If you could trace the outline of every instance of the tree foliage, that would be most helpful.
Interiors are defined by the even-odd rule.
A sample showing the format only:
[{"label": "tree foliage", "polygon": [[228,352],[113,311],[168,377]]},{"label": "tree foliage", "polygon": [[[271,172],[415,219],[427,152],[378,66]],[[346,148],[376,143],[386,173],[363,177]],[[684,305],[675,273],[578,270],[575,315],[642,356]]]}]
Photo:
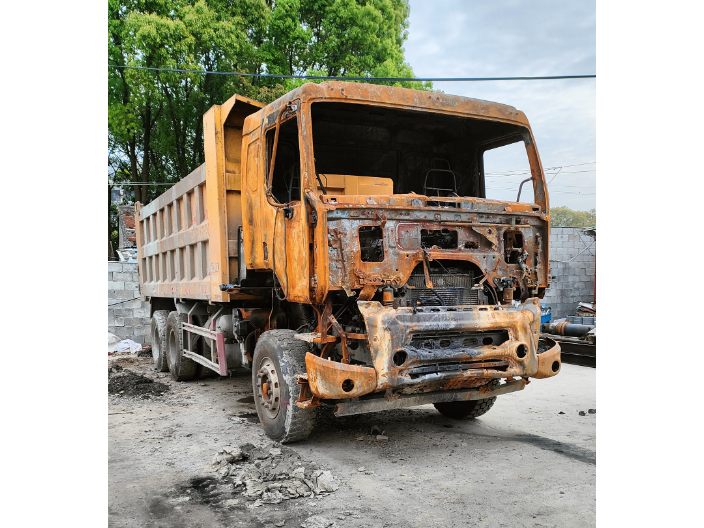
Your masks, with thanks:
[{"label": "tree foliage", "polygon": [[[108,56],[111,65],[153,67],[224,72],[270,73],[294,75],[413,77],[412,69],[404,60],[402,45],[407,36],[409,6],[406,0],[108,0]],[[110,178],[117,182],[176,182],[204,162],[202,116],[210,106],[222,103],[235,93],[268,103],[301,84],[301,80],[289,80],[108,68],[108,161]],[[133,200],[145,203],[163,191],[163,187],[140,185],[130,189]],[[388,82],[396,85],[431,90],[431,83],[411,82]]]},{"label": "tree foliage", "polygon": [[557,227],[589,227],[596,226],[596,210],[592,209],[588,211],[576,211],[564,206],[559,207],[553,207],[550,209],[551,221],[551,225]]}]

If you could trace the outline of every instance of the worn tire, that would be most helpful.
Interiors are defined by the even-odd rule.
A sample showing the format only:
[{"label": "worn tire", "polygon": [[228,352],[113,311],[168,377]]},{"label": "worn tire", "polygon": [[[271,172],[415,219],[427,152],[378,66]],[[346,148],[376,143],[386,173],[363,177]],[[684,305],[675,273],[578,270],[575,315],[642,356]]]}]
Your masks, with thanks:
[{"label": "worn tire", "polygon": [[[454,402],[443,402],[434,404],[435,408],[443,415],[449,418],[460,420],[474,419],[487,413],[493,406],[497,398],[497,396],[485,399]],[[488,385],[494,387],[499,384],[498,380],[494,380]]]},{"label": "worn tire", "polygon": [[[253,356],[252,369],[252,379],[255,404],[260,421],[266,434],[270,439],[283,443],[293,442],[306,439],[314,428],[316,412],[315,408],[301,409],[296,404],[300,394],[300,388],[295,375],[306,373],[305,355],[308,350],[306,343],[294,338],[295,330],[271,330],[263,333],[257,342]],[[279,405],[275,412],[266,409],[263,392],[259,384],[259,373],[266,363],[275,369],[272,379],[278,380],[278,389]]]},{"label": "worn tire", "polygon": [[187,315],[173,311],[169,313],[166,325],[166,338],[169,369],[174,380],[179,381],[191,381],[199,376],[202,365],[190,359],[183,356],[184,341],[183,336],[182,323],[187,322]]},{"label": "worn tire", "polygon": [[151,339],[152,355],[154,362],[155,369],[160,372],[165,372],[169,370],[168,365],[168,361],[166,351],[166,323],[169,312],[166,310],[155,311],[151,319]]}]

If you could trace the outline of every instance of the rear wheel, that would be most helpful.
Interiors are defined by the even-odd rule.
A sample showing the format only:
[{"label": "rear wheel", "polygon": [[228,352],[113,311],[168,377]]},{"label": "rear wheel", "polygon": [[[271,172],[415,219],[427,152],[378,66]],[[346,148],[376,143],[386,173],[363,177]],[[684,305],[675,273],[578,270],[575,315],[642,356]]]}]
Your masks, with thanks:
[{"label": "rear wheel", "polygon": [[169,312],[166,310],[155,311],[151,319],[151,340],[152,354],[156,371],[163,372],[169,371],[166,353],[166,325]]},{"label": "rear wheel", "polygon": [[252,360],[252,379],[256,409],[261,423],[267,436],[273,440],[285,443],[306,439],[314,428],[315,408],[301,409],[296,404],[300,394],[300,388],[295,375],[306,373],[305,356],[308,348],[305,342],[295,339],[293,330],[273,330],[263,333],[257,342]]},{"label": "rear wheel", "polygon": [[[443,402],[434,404],[435,408],[443,415],[450,418],[460,420],[474,419],[487,413],[495,403],[497,396],[485,399],[454,402]],[[498,380],[493,380],[488,386],[493,388],[499,384]]]},{"label": "rear wheel", "polygon": [[190,359],[183,356],[184,344],[184,335],[182,324],[187,321],[187,315],[173,311],[169,313],[166,325],[166,334],[169,369],[173,378],[177,381],[189,381],[194,379],[199,376],[202,365]]}]

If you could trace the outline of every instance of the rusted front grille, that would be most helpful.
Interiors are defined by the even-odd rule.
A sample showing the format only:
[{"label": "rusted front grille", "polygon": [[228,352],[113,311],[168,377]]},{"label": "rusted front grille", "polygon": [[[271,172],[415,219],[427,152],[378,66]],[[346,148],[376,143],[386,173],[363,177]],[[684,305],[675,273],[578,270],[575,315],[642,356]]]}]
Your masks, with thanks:
[{"label": "rusted front grille", "polygon": [[507,361],[499,360],[486,360],[484,361],[456,362],[452,363],[437,363],[409,369],[408,373],[411,378],[417,378],[424,375],[438,373],[442,372],[461,371],[473,369],[487,369],[501,371],[506,371],[509,364]]},{"label": "rusted front grille", "polygon": [[[474,278],[472,273],[464,274],[439,274],[433,273],[431,277],[434,288],[429,290],[425,285],[425,278],[423,274],[414,274],[410,276],[407,284],[409,288],[407,295],[412,304],[416,305],[419,301],[423,306],[441,306],[444,302],[444,306],[479,305],[478,292],[472,289]],[[441,303],[438,296],[442,299]]]}]

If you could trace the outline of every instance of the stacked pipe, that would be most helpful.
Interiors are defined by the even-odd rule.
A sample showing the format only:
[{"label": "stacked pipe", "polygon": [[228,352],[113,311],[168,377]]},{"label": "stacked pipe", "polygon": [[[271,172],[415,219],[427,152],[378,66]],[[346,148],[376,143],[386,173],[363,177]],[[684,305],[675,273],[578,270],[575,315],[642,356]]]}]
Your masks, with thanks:
[{"label": "stacked pipe", "polygon": [[542,328],[542,332],[545,333],[564,336],[581,338],[595,328],[595,325],[590,325],[569,323],[569,321],[565,319],[559,320],[552,323],[546,323]]}]

